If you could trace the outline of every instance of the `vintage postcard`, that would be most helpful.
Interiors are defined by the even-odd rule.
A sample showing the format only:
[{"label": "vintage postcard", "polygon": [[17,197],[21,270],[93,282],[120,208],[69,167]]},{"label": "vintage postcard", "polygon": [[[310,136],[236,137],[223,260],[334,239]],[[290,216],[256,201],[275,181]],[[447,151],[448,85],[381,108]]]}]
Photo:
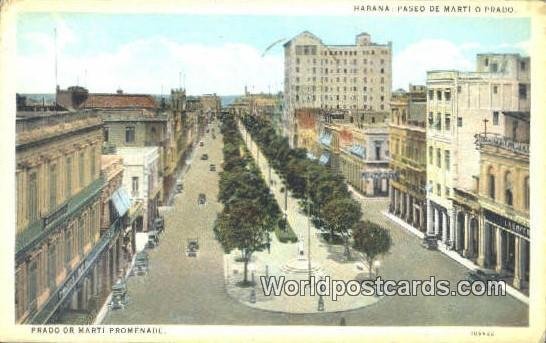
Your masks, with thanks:
[{"label": "vintage postcard", "polygon": [[146,3],[135,1],[20,1],[3,2],[0,16],[2,133],[3,226],[2,273],[4,277],[0,337],[1,341],[276,341],[364,341],[545,342],[544,150],[546,6],[543,1],[280,1],[276,2],[216,1],[165,1]]}]

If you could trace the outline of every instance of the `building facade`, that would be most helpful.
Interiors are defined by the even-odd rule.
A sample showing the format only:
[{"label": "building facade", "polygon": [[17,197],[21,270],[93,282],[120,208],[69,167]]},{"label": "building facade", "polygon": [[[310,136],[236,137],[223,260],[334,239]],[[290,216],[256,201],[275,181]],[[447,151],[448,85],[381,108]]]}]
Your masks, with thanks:
[{"label": "building facade", "polygon": [[162,182],[159,173],[159,151],[157,147],[125,147],[117,149],[117,154],[123,158],[124,169],[123,182],[123,186],[129,192],[130,200],[136,203],[142,203],[143,212],[142,227],[143,232],[154,230],[154,220],[159,215],[158,211],[160,190]]},{"label": "building facade", "polygon": [[379,44],[372,42],[369,34],[363,33],[356,36],[355,45],[326,45],[317,37],[306,30],[284,44],[284,88],[285,105],[283,116],[283,124],[285,132],[291,146],[296,144],[294,137],[296,131],[294,114],[296,109],[305,108],[318,108],[326,110],[346,110],[352,113],[360,110],[389,112],[389,102],[391,94],[392,80],[392,44]]},{"label": "building facade", "polygon": [[[480,234],[480,190],[484,183],[480,164],[481,152],[475,145],[476,134],[482,133],[488,137],[499,136],[515,137],[525,130],[520,122],[513,120],[515,113],[529,113],[530,105],[530,59],[516,54],[486,54],[477,56],[476,72],[439,71],[428,72],[427,88],[427,234],[438,238],[442,244],[459,251],[464,256],[476,259],[482,265],[487,264],[479,258],[480,243],[489,240]],[[462,217],[454,202],[464,205],[470,215]],[[460,227],[464,228],[464,239],[461,234]]]},{"label": "building facade", "polygon": [[426,232],[426,131],[425,127],[426,109],[426,93],[425,86],[410,85],[407,92],[402,90],[393,93],[391,104],[391,113],[389,127],[390,157],[390,168],[397,176],[391,182],[389,211],[422,232]]},{"label": "building facade", "polygon": [[100,173],[100,158],[102,143],[102,120],[96,112],[78,112],[47,112],[17,113],[16,128],[16,185],[17,193],[15,275],[15,297],[16,323],[42,324],[56,321],[64,308],[75,310],[86,310],[92,295],[98,293],[98,257],[105,247],[100,237],[100,193],[104,183]]}]

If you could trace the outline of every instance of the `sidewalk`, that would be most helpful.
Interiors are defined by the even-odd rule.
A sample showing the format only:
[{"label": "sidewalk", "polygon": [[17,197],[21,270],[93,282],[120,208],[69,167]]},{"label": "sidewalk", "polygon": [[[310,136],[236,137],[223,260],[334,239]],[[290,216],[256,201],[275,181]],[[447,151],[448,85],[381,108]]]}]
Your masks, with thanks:
[{"label": "sidewalk", "polygon": [[[285,281],[308,279],[307,260],[298,262],[297,257],[301,243],[280,243],[273,234],[270,251],[257,252],[253,254],[249,267],[248,279],[252,279],[252,270],[254,270],[254,279],[257,284],[255,288],[256,296],[255,302],[251,302],[250,295],[253,287],[243,288],[236,284],[243,279],[244,266],[243,262],[236,262],[236,258],[240,257],[240,252],[235,251],[230,254],[225,255],[224,267],[227,293],[241,303],[252,307],[275,312],[296,313],[318,313],[319,296],[310,296],[307,288],[305,296],[289,296],[285,294],[278,296],[265,296],[260,283],[260,276],[285,276]],[[334,245],[324,242],[320,237],[320,233],[309,221],[307,216],[303,214],[298,205],[298,201],[289,192],[287,200],[287,218],[290,226],[303,244],[306,259],[310,239],[311,263],[317,281],[322,276],[329,276],[331,280],[362,280],[368,276],[368,269],[359,261],[357,252],[353,252],[353,260],[347,261],[344,255],[344,245]],[[283,186],[281,179],[274,169],[271,169],[271,179],[275,182],[275,186],[271,186],[269,179],[269,165],[264,155],[260,151],[257,159],[257,147],[248,134],[248,143],[246,137],[245,129],[239,123],[239,128],[247,146],[262,173],[281,209],[284,209],[285,195],[280,190]],[[344,295],[339,297],[336,302],[329,297],[324,297],[324,312],[335,312],[351,310],[370,305],[376,302],[381,298],[370,296],[355,295],[357,296]]]},{"label": "sidewalk", "polygon": [[[469,260],[465,258],[459,254],[455,251],[447,249],[444,243],[439,242],[438,246],[438,250],[441,252],[470,270],[480,269],[481,267]],[[399,218],[395,216],[387,211],[382,212],[382,214],[389,219],[420,238],[424,238],[424,234]],[[527,296],[508,284],[506,284],[506,293],[510,295],[520,301],[528,305],[529,305],[529,297]]]}]

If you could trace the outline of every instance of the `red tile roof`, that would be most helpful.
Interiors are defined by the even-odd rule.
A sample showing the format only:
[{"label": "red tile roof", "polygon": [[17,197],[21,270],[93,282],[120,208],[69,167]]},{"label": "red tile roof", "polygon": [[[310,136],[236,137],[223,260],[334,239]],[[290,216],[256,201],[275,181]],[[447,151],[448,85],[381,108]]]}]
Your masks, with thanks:
[{"label": "red tile roof", "polygon": [[157,104],[153,96],[149,95],[133,94],[90,94],[82,105],[83,108],[138,108],[153,109],[157,108]]}]

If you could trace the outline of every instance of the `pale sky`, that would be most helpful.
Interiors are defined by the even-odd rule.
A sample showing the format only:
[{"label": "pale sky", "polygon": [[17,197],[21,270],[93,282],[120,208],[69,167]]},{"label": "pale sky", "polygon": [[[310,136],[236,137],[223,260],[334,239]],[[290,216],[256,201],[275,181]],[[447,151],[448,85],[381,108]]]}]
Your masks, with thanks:
[{"label": "pale sky", "polygon": [[17,93],[53,93],[55,88],[55,27],[57,31],[58,84],[63,88],[78,84],[86,87],[92,92],[113,92],[120,87],[127,93],[169,93],[170,89],[185,84],[189,94],[215,93],[222,95],[242,94],[246,84],[252,92],[281,91],[283,79],[283,44],[278,44],[262,55],[266,48],[274,42],[289,39],[306,30],[318,36],[326,44],[354,44],[355,35],[362,32],[370,33],[373,41],[382,44],[393,41],[393,89],[406,88],[409,83],[424,84],[427,70],[440,69],[473,70],[476,53],[507,52],[529,55],[530,19],[442,17],[405,17],[328,16],[290,17],[248,15],[244,16],[116,14],[63,13],[59,14],[27,13],[19,16],[17,23]]}]

